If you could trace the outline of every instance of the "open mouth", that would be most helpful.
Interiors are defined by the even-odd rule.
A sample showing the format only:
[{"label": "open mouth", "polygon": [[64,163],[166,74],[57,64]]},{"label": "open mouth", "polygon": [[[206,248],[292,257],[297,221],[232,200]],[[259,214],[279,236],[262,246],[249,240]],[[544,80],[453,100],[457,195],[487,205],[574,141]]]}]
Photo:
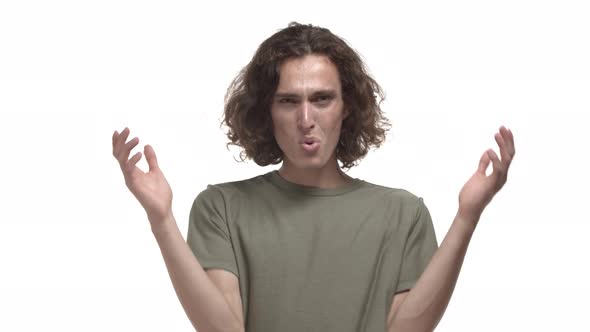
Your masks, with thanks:
[{"label": "open mouth", "polygon": [[317,150],[319,146],[319,142],[306,142],[302,144],[301,144],[304,150],[308,151],[309,152],[315,151]]}]

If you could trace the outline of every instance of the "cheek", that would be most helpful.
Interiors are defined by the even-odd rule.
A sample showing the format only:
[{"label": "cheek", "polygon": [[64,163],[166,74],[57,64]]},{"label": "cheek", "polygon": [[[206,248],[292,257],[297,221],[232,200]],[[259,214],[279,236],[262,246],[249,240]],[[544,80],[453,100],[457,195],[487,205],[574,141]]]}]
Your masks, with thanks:
[{"label": "cheek", "polygon": [[274,122],[273,123],[273,130],[272,130],[275,140],[279,145],[282,149],[286,148],[285,147],[285,143],[286,145],[289,140],[289,133],[288,129],[284,124],[284,122],[278,121]]},{"label": "cheek", "polygon": [[333,117],[335,118],[330,119],[324,128],[326,128],[326,134],[332,136],[334,136],[336,140],[339,138],[342,124],[342,119],[338,117]]},{"label": "cheek", "polygon": [[271,113],[271,120],[272,132],[277,136],[282,130],[281,124],[282,122],[275,114]]},{"label": "cheek", "polygon": [[285,121],[281,121],[280,119],[276,119],[274,120],[273,121],[273,132],[275,132],[275,134],[281,134],[285,132],[286,130]]}]

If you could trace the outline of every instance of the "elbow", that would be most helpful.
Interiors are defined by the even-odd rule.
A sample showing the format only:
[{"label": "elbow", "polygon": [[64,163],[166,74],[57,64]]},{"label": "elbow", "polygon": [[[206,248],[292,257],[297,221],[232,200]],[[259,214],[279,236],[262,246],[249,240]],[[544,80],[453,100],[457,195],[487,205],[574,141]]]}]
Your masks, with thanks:
[{"label": "elbow", "polygon": [[195,326],[195,332],[208,332],[212,331],[219,332],[245,332],[245,328],[243,327],[238,328],[229,330],[227,329],[221,330],[217,330],[209,329],[209,330],[201,328],[196,328]]},{"label": "elbow", "polygon": [[219,327],[205,326],[196,324],[192,321],[195,332],[245,332],[245,327],[240,323],[233,324],[230,326],[226,325],[222,327],[218,326]]},{"label": "elbow", "polygon": [[238,327],[233,331],[238,332],[245,332],[245,325],[244,327],[243,323],[240,322],[238,325]]},{"label": "elbow", "polygon": [[411,319],[407,318],[394,317],[387,327],[387,332],[433,332],[437,324],[433,322],[426,317],[421,318],[417,317]]}]

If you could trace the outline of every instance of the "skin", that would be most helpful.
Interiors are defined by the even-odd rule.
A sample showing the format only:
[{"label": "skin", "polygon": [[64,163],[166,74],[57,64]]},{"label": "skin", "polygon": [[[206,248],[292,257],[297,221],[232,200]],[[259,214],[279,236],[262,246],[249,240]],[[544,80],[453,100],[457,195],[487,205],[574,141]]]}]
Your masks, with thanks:
[{"label": "skin", "polygon": [[[515,154],[515,149],[514,138],[511,130],[501,125],[499,132],[494,135],[500,150],[501,158],[491,149],[486,150],[482,155],[479,162],[478,168],[462,188],[459,195],[459,214],[466,219],[471,220],[476,224],[485,208],[504,185],[507,181],[508,171]],[[485,173],[491,161],[494,170],[488,177]]]},{"label": "skin", "polygon": [[[280,79],[271,108],[274,136],[284,155],[283,162],[279,172],[282,177],[294,183],[321,188],[333,188],[344,186],[353,179],[342,172],[337,162],[335,150],[339,140],[342,122],[347,115],[344,111],[340,79],[337,68],[326,56],[316,55],[307,55],[300,58],[291,58],[282,63],[280,69]],[[307,153],[299,143],[307,136],[314,136],[320,140],[319,149],[316,153]]]},{"label": "skin", "polygon": [[243,332],[245,328],[239,286],[239,281],[236,276],[227,271],[215,269],[205,271],[188,246],[178,227],[171,210],[172,191],[158,164],[155,152],[149,144],[144,147],[144,152],[149,166],[148,172],[144,172],[135,165],[141,158],[141,152],[137,152],[133,157],[129,158],[130,150],[140,142],[137,136],[125,144],[129,134],[129,128],[125,128],[120,134],[116,130],[112,136],[113,154],[119,163],[127,186],[146,211],[151,228],[159,246],[166,266],[176,293],[187,316],[197,331],[230,331]]},{"label": "skin", "polygon": [[[341,171],[335,158],[335,149],[340,133],[342,121],[346,116],[343,107],[340,84],[336,67],[324,56],[311,55],[302,58],[287,60],[281,67],[281,78],[271,110],[275,137],[285,156],[279,173],[286,179],[295,183],[323,188],[333,188],[348,184],[351,179]],[[454,220],[443,241],[416,284],[411,290],[395,295],[387,317],[387,331],[433,331],[444,314],[455,286],[469,242],[485,208],[506,183],[509,168],[515,153],[514,137],[510,129],[502,126],[494,137],[500,149],[500,157],[490,148],[481,155],[477,169],[462,188],[459,194],[459,206]],[[171,227],[176,227],[176,241],[186,252],[187,258],[193,258],[177,229],[171,210],[172,191],[158,165],[156,155],[151,145],[145,145],[144,151],[150,170],[145,173],[136,166],[142,155],[139,151],[129,159],[130,152],[139,142],[137,136],[126,143],[130,130],[126,128],[120,133],[114,131],[112,139],[114,156],[119,163],[127,186],[144,208],[156,237],[163,237]],[[229,272],[218,270],[208,275],[220,290],[229,289],[223,293],[231,307],[239,328],[243,329],[243,320],[237,280]],[[321,140],[319,152],[307,155],[298,143],[306,135],[315,136]],[[210,299],[220,299],[220,293],[209,293]],[[491,162],[493,170],[489,176],[485,173]],[[219,303],[220,312],[226,308]],[[195,284],[188,279],[186,285]],[[318,91],[332,91],[327,94]],[[214,273],[222,274],[217,278]]]},{"label": "skin", "polygon": [[[453,293],[469,243],[485,208],[504,185],[507,181],[508,171],[515,154],[514,138],[511,130],[501,125],[499,132],[495,134],[495,139],[500,149],[501,158],[491,149],[486,150],[481,156],[477,169],[462,188],[459,194],[459,206],[455,217],[448,232],[426,268],[412,289],[401,298],[393,301],[395,308],[391,308],[387,321],[387,332],[410,331],[414,332],[434,330],[442,317]],[[486,170],[492,162],[493,171],[490,175],[486,175]]]},{"label": "skin", "polygon": [[159,223],[170,218],[172,214],[172,200],[173,196],[171,188],[159,166],[154,149],[149,145],[144,145],[144,151],[149,168],[148,172],[144,172],[136,166],[142,155],[139,151],[129,158],[130,152],[139,142],[139,138],[136,137],[125,144],[130,132],[129,128],[125,128],[120,134],[116,130],[112,136],[113,143],[113,155],[118,161],[128,188],[144,208],[153,227],[159,227]]}]

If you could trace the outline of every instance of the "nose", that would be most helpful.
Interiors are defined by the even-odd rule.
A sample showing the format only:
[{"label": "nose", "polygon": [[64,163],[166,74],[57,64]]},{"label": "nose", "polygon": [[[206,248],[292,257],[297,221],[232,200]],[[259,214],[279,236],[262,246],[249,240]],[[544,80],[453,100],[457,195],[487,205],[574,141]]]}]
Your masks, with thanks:
[{"label": "nose", "polygon": [[298,125],[299,129],[303,131],[307,131],[314,128],[315,124],[315,111],[313,107],[309,101],[305,101],[301,103],[301,106],[298,111]]}]

